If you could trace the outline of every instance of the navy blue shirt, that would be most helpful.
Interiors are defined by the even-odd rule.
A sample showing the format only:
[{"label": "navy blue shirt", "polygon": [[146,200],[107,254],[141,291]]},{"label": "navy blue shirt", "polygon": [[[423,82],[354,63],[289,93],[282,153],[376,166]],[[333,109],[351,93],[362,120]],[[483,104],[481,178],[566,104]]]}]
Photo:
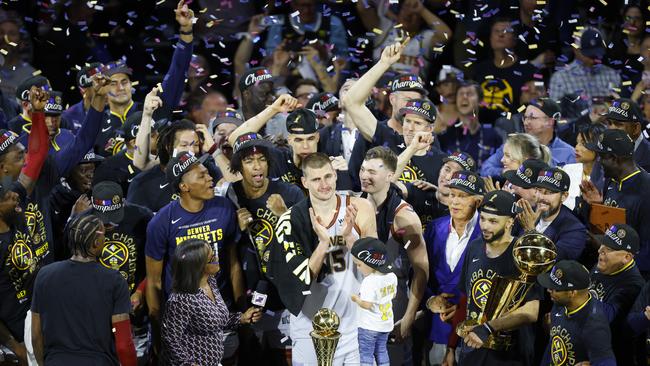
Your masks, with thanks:
[{"label": "navy blue shirt", "polygon": [[482,162],[488,159],[502,144],[502,139],[494,128],[489,125],[481,125],[479,129],[473,134],[472,134],[461,125],[460,127],[449,127],[444,133],[439,136],[440,145],[442,150],[448,154],[455,152],[466,152],[475,159],[480,168]]},{"label": "navy blue shirt", "polygon": [[192,238],[206,240],[218,254],[221,269],[217,276],[221,293],[228,305],[232,304],[232,288],[228,276],[230,268],[225,248],[236,244],[240,238],[240,234],[234,205],[224,197],[215,197],[204,202],[202,210],[196,213],[191,213],[187,211],[180,205],[180,201],[173,201],[161,209],[147,225],[147,236],[145,248],[145,255],[153,259],[164,262],[162,281],[163,285],[164,298],[167,298],[171,290],[172,276],[171,259],[177,246],[186,240]]}]

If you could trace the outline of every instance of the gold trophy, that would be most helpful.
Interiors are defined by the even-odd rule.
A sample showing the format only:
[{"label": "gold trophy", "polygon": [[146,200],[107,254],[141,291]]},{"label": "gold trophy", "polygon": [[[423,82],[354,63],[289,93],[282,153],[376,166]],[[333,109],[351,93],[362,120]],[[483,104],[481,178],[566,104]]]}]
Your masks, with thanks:
[{"label": "gold trophy", "polygon": [[341,335],[337,330],[340,323],[339,317],[332,309],[322,308],[315,314],[312,323],[314,330],[310,333],[314,346],[317,358],[318,366],[332,366],[337,345]]},{"label": "gold trophy", "polygon": [[[456,331],[459,336],[463,338],[470,332],[473,327],[503,316],[519,307],[524,300],[525,296],[535,283],[537,275],[546,272],[554,265],[557,256],[556,245],[547,237],[538,233],[530,233],[522,236],[515,243],[512,250],[515,263],[521,274],[518,278],[508,278],[496,275],[492,280],[487,299],[477,319],[468,319],[458,325]],[[494,331],[489,337],[484,347],[496,350],[507,350],[513,345],[511,337]]]}]

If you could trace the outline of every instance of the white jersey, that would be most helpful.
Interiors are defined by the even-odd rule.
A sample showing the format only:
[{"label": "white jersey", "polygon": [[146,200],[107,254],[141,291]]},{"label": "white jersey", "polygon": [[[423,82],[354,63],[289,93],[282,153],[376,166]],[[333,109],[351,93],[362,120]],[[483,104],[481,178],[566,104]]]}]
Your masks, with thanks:
[{"label": "white jersey", "polygon": [[[320,271],[329,271],[321,281],[312,281],[309,294],[305,299],[301,312],[298,316],[292,316],[290,322],[291,335],[292,339],[301,338],[310,338],[309,333],[313,330],[312,323],[313,316],[320,308],[328,308],[337,313],[340,319],[340,325],[338,331],[344,335],[352,333],[356,334],[357,327],[356,320],[357,305],[351,301],[351,295],[358,293],[362,277],[353,262],[352,257],[341,234],[343,230],[346,208],[350,203],[350,196],[348,192],[337,192],[337,214],[328,227],[330,238],[330,248],[325,260],[326,265]],[[353,232],[357,239],[360,233],[355,227]],[[344,346],[339,342],[337,352]]]}]

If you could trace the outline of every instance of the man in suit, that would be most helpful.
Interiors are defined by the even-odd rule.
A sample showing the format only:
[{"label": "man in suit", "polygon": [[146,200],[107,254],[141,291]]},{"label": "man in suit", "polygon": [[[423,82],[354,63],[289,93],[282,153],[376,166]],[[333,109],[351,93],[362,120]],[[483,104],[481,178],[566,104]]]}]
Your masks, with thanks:
[{"label": "man in suit", "polygon": [[644,138],[642,132],[645,126],[643,114],[638,104],[630,99],[621,98],[614,101],[608,109],[605,119],[606,125],[611,129],[617,129],[625,131],[634,142],[634,152],[633,157],[638,166],[650,172],[650,142]]}]

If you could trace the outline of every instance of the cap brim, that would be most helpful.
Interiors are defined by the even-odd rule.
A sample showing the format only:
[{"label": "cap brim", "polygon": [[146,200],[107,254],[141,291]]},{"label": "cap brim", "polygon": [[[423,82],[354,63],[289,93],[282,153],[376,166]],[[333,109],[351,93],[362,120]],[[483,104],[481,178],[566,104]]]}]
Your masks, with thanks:
[{"label": "cap brim", "polygon": [[410,114],[416,115],[419,116],[423,118],[430,123],[434,123],[436,119],[432,119],[428,116],[422,113],[411,110],[410,109],[402,108],[399,112],[400,118],[403,118],[405,115]]},{"label": "cap brim", "polygon": [[515,170],[508,170],[510,171],[503,172],[502,175],[505,178],[511,183],[517,186],[525,189],[534,188],[534,185],[529,184],[526,182],[520,179],[517,175]]},{"label": "cap brim", "polygon": [[550,184],[546,182],[540,182],[542,183],[536,182],[534,184],[533,182],[533,187],[538,188],[543,188],[556,193],[559,193],[566,192],[557,188],[557,187]]},{"label": "cap brim", "polygon": [[274,148],[274,147],[273,143],[267,140],[263,139],[258,139],[254,140],[249,140],[242,144],[238,149],[233,151],[233,154],[239,154],[243,151],[250,148],[255,147],[263,147],[269,149],[269,150]]},{"label": "cap brim", "polygon": [[117,68],[108,70],[104,72],[104,75],[108,77],[110,77],[117,74],[122,73],[127,75],[132,76],[132,69],[127,67],[119,67]]},{"label": "cap brim", "polygon": [[122,207],[114,211],[110,212],[101,212],[93,208],[93,213],[105,224],[112,223],[117,224],[121,223],[124,218],[124,204],[122,204]]},{"label": "cap brim", "polygon": [[586,148],[591,151],[598,153],[608,153],[608,151],[599,148],[597,144],[593,142],[589,142],[584,144],[585,148]]},{"label": "cap brim", "polygon": [[467,187],[462,185],[448,184],[445,186],[448,188],[452,188],[460,190],[471,195],[480,195],[480,193],[475,192],[470,189]]},{"label": "cap brim", "polygon": [[580,52],[585,56],[592,59],[601,59],[605,56],[606,52],[606,50],[602,48],[594,48],[590,49],[581,49]]},{"label": "cap brim", "polygon": [[407,91],[411,91],[418,92],[425,96],[428,96],[429,94],[430,93],[426,90],[427,89],[414,87],[415,88],[404,88],[392,91],[393,92]]},{"label": "cap brim", "polygon": [[537,278],[538,283],[543,287],[548,289],[561,291],[565,290],[564,288],[559,286],[553,282],[550,278],[550,272],[546,272],[538,275]]}]

